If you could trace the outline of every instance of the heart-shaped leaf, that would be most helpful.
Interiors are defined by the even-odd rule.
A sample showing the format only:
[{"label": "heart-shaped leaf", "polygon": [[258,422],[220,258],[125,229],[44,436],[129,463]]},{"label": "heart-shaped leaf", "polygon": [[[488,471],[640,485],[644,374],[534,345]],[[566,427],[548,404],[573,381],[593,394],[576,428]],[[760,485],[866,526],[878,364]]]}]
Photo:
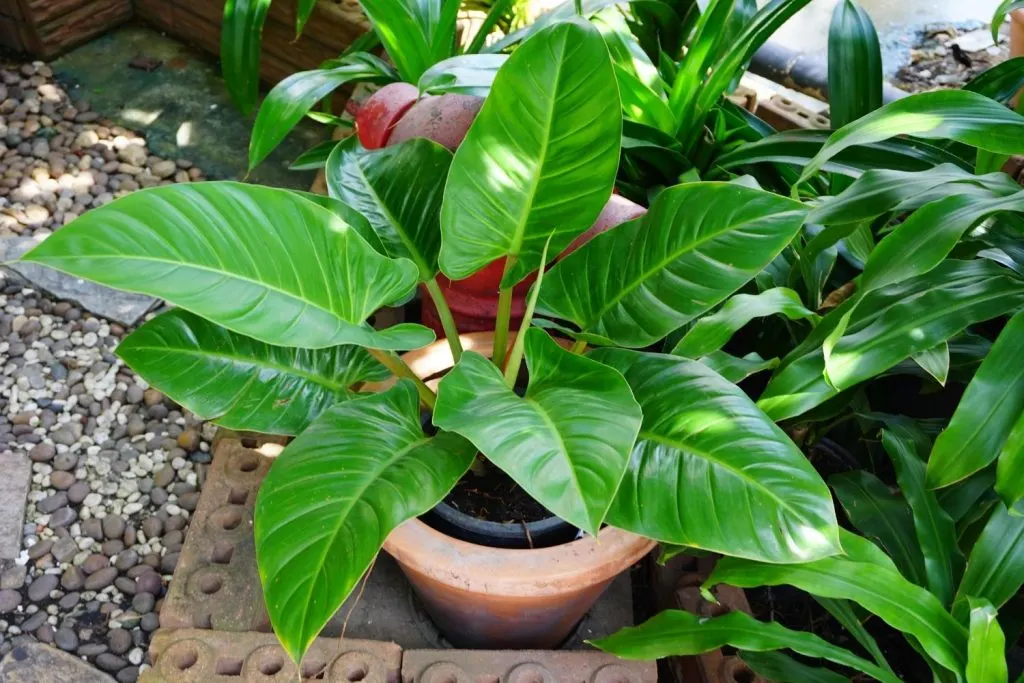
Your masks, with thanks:
[{"label": "heart-shaped leaf", "polygon": [[541,330],[533,328],[526,332],[525,354],[530,380],[525,396],[521,398],[506,385],[500,371],[484,357],[469,351],[439,385],[434,424],[467,437],[488,459],[509,474],[523,489],[556,515],[596,536],[623,478],[642,417],[640,409],[622,375],[607,366],[563,349]]},{"label": "heart-shaped leaf", "polygon": [[440,261],[442,271],[452,279],[464,279],[499,258],[509,257],[512,265],[502,286],[514,285],[540,266],[540,255],[550,235],[550,254],[558,254],[595,221],[612,191],[618,165],[622,124],[618,90],[609,54],[598,31],[583,20],[572,20],[543,29],[518,48],[499,70],[488,97],[455,156],[448,179],[441,216],[443,239]]},{"label": "heart-shaped leaf", "polygon": [[204,420],[212,420],[229,429],[291,435],[301,433],[323,410],[354,397],[351,387],[362,382],[384,380],[391,374],[363,349],[356,346],[339,346],[321,349],[302,349],[274,346],[237,334],[181,309],[173,309],[147,322],[118,345],[117,354],[148,382]]},{"label": "heart-shaped leaf", "polygon": [[254,513],[254,529],[258,567],[271,623],[285,650],[297,663],[325,624],[339,608],[370,565],[390,532],[403,522],[424,513],[438,503],[467,471],[474,458],[474,448],[459,436],[443,432],[428,438],[421,428],[417,393],[411,381],[401,380],[390,391],[335,406],[326,411],[277,458],[261,486]]},{"label": "heart-shaped leaf", "polygon": [[623,373],[643,412],[643,423],[621,487],[607,518],[610,524],[660,541],[772,562],[804,562],[840,552],[837,521],[828,488],[803,454],[778,427],[765,416],[741,390],[700,363],[670,356],[613,349],[598,349],[591,357]]},{"label": "heart-shaped leaf", "polygon": [[580,329],[580,338],[598,343],[611,343],[636,348],[648,346],[718,304],[764,269],[794,237],[801,226],[806,210],[802,204],[773,194],[728,183],[690,183],[662,191],[645,216],[603,233],[559,262],[548,273],[537,304],[539,313],[574,323]]},{"label": "heart-shaped leaf", "polygon": [[403,324],[378,332],[364,322],[380,307],[409,294],[417,282],[416,265],[404,259],[392,260],[375,252],[343,219],[294,192],[231,182],[167,185],[132,194],[89,212],[50,237],[22,258],[110,286],[159,297],[231,330],[273,345],[313,348],[350,344],[385,349],[419,348],[433,341],[433,332],[419,325]]},{"label": "heart-shaped leaf", "polygon": [[452,159],[451,153],[440,145],[425,138],[414,138],[400,144],[369,152],[339,148],[330,157],[326,171],[327,184],[330,195],[345,202],[366,217],[377,234],[385,255],[394,258],[406,258],[416,264],[421,282],[429,281],[438,273],[437,259],[441,244],[439,215],[445,182]]}]

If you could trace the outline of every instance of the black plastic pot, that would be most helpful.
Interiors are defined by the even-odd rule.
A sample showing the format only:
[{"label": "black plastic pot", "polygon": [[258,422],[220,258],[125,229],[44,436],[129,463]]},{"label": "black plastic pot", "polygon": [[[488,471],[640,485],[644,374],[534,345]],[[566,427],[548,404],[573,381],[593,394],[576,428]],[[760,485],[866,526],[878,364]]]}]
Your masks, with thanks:
[{"label": "black plastic pot", "polygon": [[580,530],[557,517],[553,517],[524,524],[502,523],[483,520],[463,513],[446,503],[442,502],[419,519],[438,531],[457,539],[471,543],[496,548],[521,549],[550,547],[574,541],[578,536]]}]

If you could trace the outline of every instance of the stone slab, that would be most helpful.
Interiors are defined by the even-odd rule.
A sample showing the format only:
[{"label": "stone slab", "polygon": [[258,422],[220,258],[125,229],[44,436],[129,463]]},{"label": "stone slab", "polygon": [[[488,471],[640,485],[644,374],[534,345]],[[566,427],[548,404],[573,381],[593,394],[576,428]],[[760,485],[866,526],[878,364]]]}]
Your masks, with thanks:
[{"label": "stone slab", "polygon": [[[235,632],[255,631],[269,633],[271,628],[262,595],[255,557],[252,517],[257,491],[280,445],[264,444],[262,454],[233,439],[220,439],[214,446],[215,454],[160,615],[162,628],[205,628]],[[340,636],[344,624],[347,637],[392,641],[407,649],[428,649],[449,647],[425,612],[397,564],[385,553],[379,554],[361,595],[356,592],[322,631],[322,636]],[[574,650],[589,647],[582,641],[607,635],[633,623],[631,582],[627,574],[616,579],[563,647]]]},{"label": "stone slab", "polygon": [[593,651],[554,651],[408,650],[403,653],[402,668],[402,683],[567,683],[655,683],[657,679],[657,665],[653,662],[628,662],[604,653]]},{"label": "stone slab", "polygon": [[16,646],[0,663],[0,683],[116,683],[112,677],[95,669],[81,659],[51,647],[36,643]]},{"label": "stone slab", "polygon": [[[233,633],[211,630],[182,629],[158,631],[149,647],[153,667],[143,672],[139,683],[228,683],[271,682],[292,683],[300,679],[294,666],[272,634],[254,633]],[[302,661],[302,680],[315,680],[327,683],[349,683],[356,680],[365,683],[398,683],[403,651],[394,643],[351,639],[317,638]]]},{"label": "stone slab", "polygon": [[7,452],[0,454],[0,470],[3,474],[0,478],[0,560],[15,560],[21,552],[21,546],[26,502],[31,479],[31,460],[23,453]]},{"label": "stone slab", "polygon": [[0,240],[0,263],[5,271],[56,298],[74,302],[96,315],[109,319],[127,326],[133,326],[150,310],[157,304],[158,300],[147,295],[123,292],[79,278],[34,263],[20,263],[15,261],[38,243],[33,237],[13,237]]}]

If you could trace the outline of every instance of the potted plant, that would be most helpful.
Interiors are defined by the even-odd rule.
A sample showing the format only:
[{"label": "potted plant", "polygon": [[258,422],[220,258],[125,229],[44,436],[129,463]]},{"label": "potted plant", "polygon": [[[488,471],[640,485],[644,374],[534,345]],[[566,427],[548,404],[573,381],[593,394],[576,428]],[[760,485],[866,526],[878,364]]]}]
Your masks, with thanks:
[{"label": "potted plant", "polygon": [[[737,183],[687,183],[662,190],[646,215],[597,236],[550,268],[545,267],[593,224],[612,192],[621,148],[621,111],[611,58],[597,29],[572,17],[534,32],[503,65],[484,105],[456,154],[423,138],[365,154],[366,191],[349,201],[229,182],[153,188],[89,212],[38,246],[24,258],[103,283],[164,298],[179,308],[148,321],[119,350],[141,376],[199,415],[232,427],[295,436],[273,465],[259,495],[254,526],[262,583],[273,626],[286,650],[297,661],[385,546],[397,559],[453,641],[492,646],[556,645],[610,579],[659,541],[770,562],[811,561],[840,552],[837,523],[826,486],[790,439],[733,382],[771,364],[755,356],[733,358],[721,348],[745,320],[781,313],[799,328],[815,316],[780,290],[728,301],[720,312],[705,315],[761,273],[795,238],[809,210],[800,202]],[[538,550],[493,548],[458,540],[416,521],[480,466],[505,475],[541,507],[581,531],[580,539]],[[377,308],[401,299],[440,272],[462,278],[502,258],[501,298],[530,274],[536,275],[521,330],[510,330],[508,307],[500,313],[492,337],[449,336],[439,348],[430,329],[409,322],[378,331],[366,322]],[[692,323],[682,343],[692,358],[640,351]],[[443,357],[423,370],[396,352],[424,348]],[[389,372],[398,379],[385,392],[360,392]],[[480,623],[496,640],[473,640]],[[483,612],[467,620],[468,604]],[[544,328],[562,331],[561,344]]]}]

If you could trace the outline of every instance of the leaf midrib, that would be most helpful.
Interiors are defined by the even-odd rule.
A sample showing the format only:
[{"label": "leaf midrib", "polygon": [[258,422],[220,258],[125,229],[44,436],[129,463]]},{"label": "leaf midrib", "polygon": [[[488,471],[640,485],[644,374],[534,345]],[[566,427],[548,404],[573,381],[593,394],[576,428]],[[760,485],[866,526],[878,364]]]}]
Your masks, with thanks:
[{"label": "leaf midrib", "polygon": [[[622,287],[617,294],[595,313],[585,325],[581,325],[582,331],[593,332],[594,328],[599,324],[605,315],[636,289],[649,279],[657,272],[687,253],[696,251],[700,246],[728,232],[741,229],[749,225],[769,218],[763,216],[738,223],[728,224],[721,229],[699,239],[687,243],[682,247],[672,251],[668,257],[660,260],[651,268],[644,270],[631,282]],[[794,208],[789,211],[781,211],[770,216],[777,217],[786,213],[795,213],[800,210]],[[638,233],[637,237],[643,236],[646,242],[647,233]]]},{"label": "leaf midrib", "polygon": [[287,374],[296,376],[322,386],[336,392],[348,390],[349,386],[335,382],[323,376],[315,375],[296,366],[286,366],[273,363],[257,358],[231,355],[226,353],[212,352],[175,347],[159,347],[146,344],[138,344],[136,345],[123,345],[127,351],[148,351],[158,353],[174,353],[185,356],[197,358],[209,358],[223,360],[233,365],[247,365],[254,369],[263,369],[275,371],[281,374]]}]

